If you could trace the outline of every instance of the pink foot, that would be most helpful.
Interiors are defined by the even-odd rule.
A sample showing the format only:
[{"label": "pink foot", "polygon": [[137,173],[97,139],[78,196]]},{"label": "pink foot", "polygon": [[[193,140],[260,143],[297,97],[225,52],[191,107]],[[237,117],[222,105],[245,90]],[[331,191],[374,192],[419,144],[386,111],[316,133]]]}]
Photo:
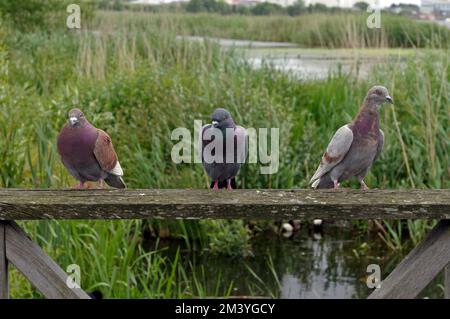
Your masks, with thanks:
[{"label": "pink foot", "polygon": [[99,189],[103,189],[104,187],[104,182],[105,181],[101,180],[99,182]]},{"label": "pink foot", "polygon": [[364,183],[366,182],[362,181],[360,183],[360,189],[363,190],[367,190],[370,188]]},{"label": "pink foot", "polygon": [[228,179],[227,182],[227,190],[233,190],[232,186],[231,185],[231,179]]},{"label": "pink foot", "polygon": [[84,182],[80,182],[80,183],[72,187],[72,188],[77,189],[83,189],[84,187]]},{"label": "pink foot", "polygon": [[340,187],[340,183],[337,182],[339,181],[333,181],[334,185],[334,189],[338,189]]},{"label": "pink foot", "polygon": [[213,188],[214,190],[218,190],[219,189],[218,182],[219,181],[214,181],[214,185]]}]

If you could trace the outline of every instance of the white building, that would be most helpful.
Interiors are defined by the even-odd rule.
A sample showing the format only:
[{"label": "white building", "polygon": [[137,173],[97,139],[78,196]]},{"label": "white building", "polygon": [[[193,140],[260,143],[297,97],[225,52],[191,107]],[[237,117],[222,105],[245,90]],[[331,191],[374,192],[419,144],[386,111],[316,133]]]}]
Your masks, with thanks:
[{"label": "white building", "polygon": [[276,4],[283,6],[288,6],[293,4],[298,1],[296,0],[223,0],[224,2],[229,4],[232,5],[252,5],[254,4],[266,2]]},{"label": "white building", "polygon": [[378,1],[378,5],[382,8],[388,7],[394,4],[409,4],[420,5],[420,0],[364,0],[304,0],[306,5],[314,4],[318,3],[323,4],[330,7],[339,7],[348,8],[353,7],[354,4],[358,2],[366,2],[372,6],[376,6]]},{"label": "white building", "polygon": [[422,0],[421,8],[421,12],[426,13],[438,13],[444,15],[449,15],[450,17],[450,0]]}]

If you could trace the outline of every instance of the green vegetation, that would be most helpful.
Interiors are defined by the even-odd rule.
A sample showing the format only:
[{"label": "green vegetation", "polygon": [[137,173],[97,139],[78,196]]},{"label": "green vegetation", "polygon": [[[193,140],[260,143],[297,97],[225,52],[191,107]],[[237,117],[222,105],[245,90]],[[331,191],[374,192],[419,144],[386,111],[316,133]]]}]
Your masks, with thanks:
[{"label": "green vegetation", "polygon": [[[295,37],[295,26],[317,20],[312,28],[338,31],[340,23],[346,24],[344,16],[310,16],[308,21],[277,17],[261,18],[196,15],[102,14],[97,16],[91,31],[73,32],[65,30],[23,32],[6,26],[0,27],[0,187],[25,187],[30,188],[67,187],[75,183],[61,164],[55,149],[55,140],[70,108],[80,107],[95,125],[106,130],[112,137],[123,168],[128,186],[132,188],[208,188],[208,179],[200,165],[192,164],[175,165],[171,160],[170,153],[173,143],[169,133],[176,127],[193,128],[194,119],[207,120],[212,110],[219,106],[228,108],[241,125],[255,127],[280,127],[280,171],[274,175],[260,175],[258,165],[246,164],[239,176],[238,185],[243,188],[283,188],[306,187],[322,153],[335,129],[352,119],[368,88],[375,83],[385,84],[390,90],[396,105],[382,109],[382,125],[386,138],[385,150],[367,178],[368,186],[382,188],[446,188],[450,186],[449,65],[449,52],[441,49],[429,49],[408,55],[405,62],[394,60],[376,67],[367,80],[360,81],[344,73],[330,74],[325,80],[301,81],[290,75],[272,69],[269,63],[257,71],[240,58],[240,52],[223,51],[218,45],[207,41],[201,44],[175,39],[177,34],[199,34],[206,30],[207,35],[266,40],[293,41],[289,37],[278,39],[283,33]],[[144,250],[141,245],[145,231],[161,237],[165,228],[171,236],[184,240],[188,250],[204,250],[231,255],[243,255],[251,253],[250,232],[244,221],[155,221],[143,223],[139,221],[103,222],[83,221],[23,222],[30,234],[63,266],[75,262],[90,275],[82,278],[85,289],[99,289],[108,297],[159,297],[226,296],[231,294],[232,282],[219,289],[220,272],[211,284],[206,285],[207,278],[198,278],[198,265],[193,262],[184,267],[178,262],[184,255],[179,251],[174,260],[167,260],[161,249]],[[405,225],[398,222],[380,225],[382,237],[392,249],[402,249],[408,239],[416,242],[430,225],[424,222]],[[304,35],[304,45],[351,46],[362,39],[346,37],[342,30],[328,38],[330,42],[315,42],[311,28],[311,39]],[[28,297],[37,295],[15,272],[12,279],[12,296]],[[363,41],[405,44],[400,36],[385,34],[382,38]],[[428,34],[410,41],[434,43]],[[264,288],[254,289],[255,294],[265,293]],[[366,230],[368,225],[361,223],[356,226]],[[263,25],[279,26],[264,30]]]},{"label": "green vegetation", "polygon": [[[55,28],[64,28],[66,20],[67,14],[66,10],[67,6],[73,2],[69,0],[28,0],[26,1],[0,1],[0,16],[11,25],[23,31],[29,31],[38,29],[42,31],[49,31]],[[81,0],[76,2],[80,7],[83,21],[87,22],[91,21],[94,15],[94,2],[91,0]]]},{"label": "green vegetation", "polygon": [[330,14],[318,13],[302,15],[298,17],[278,16],[250,16],[207,14],[157,14],[121,12],[98,13],[102,21],[114,20],[114,28],[122,29],[131,24],[138,29],[147,28],[156,28],[182,35],[191,35],[250,40],[289,42],[305,47],[347,48],[386,47],[419,48],[429,47],[436,48],[449,48],[450,42],[450,29],[434,23],[420,22],[404,17],[397,16],[386,13],[382,15],[382,29],[368,29],[366,23],[367,13],[342,13]]}]

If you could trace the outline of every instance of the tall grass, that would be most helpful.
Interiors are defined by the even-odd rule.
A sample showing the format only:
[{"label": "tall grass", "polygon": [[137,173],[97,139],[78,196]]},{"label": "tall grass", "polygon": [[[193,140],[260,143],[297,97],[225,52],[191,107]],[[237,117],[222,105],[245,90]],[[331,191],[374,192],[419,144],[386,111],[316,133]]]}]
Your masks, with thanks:
[{"label": "tall grass", "polygon": [[[209,120],[209,115],[215,107],[227,107],[238,123],[250,127],[280,127],[280,171],[274,175],[260,175],[257,164],[245,165],[238,178],[238,186],[246,188],[283,188],[306,187],[323,150],[336,129],[353,118],[368,88],[375,83],[387,86],[395,100],[395,106],[382,109],[382,125],[386,138],[385,149],[366,180],[371,187],[388,188],[446,188],[450,187],[449,152],[449,108],[450,88],[449,53],[444,50],[423,50],[401,63],[394,61],[376,68],[365,82],[343,73],[331,74],[323,81],[300,81],[294,77],[274,70],[268,65],[256,70],[241,60],[238,52],[224,52],[214,43],[197,44],[176,39],[181,23],[157,16],[155,21],[127,15],[97,20],[94,33],[88,30],[77,33],[58,31],[50,33],[22,33],[1,28],[0,59],[0,187],[67,187],[74,182],[60,162],[54,146],[57,133],[66,120],[67,111],[73,107],[81,108],[93,124],[106,130],[112,137],[124,170],[127,183],[131,188],[208,188],[208,179],[200,165],[190,164],[175,165],[170,158],[171,147],[170,132],[177,127],[193,128],[194,119]],[[140,222],[53,221],[24,223],[25,227],[62,266],[76,262],[86,274],[82,279],[86,290],[100,288],[107,297],[180,297],[230,294],[231,282],[224,291],[208,291],[194,269],[181,267],[177,261],[167,260],[159,250],[147,252],[142,249],[140,241],[146,228],[169,227],[172,234],[184,240],[189,246],[193,237],[201,243],[199,248],[228,253],[249,251],[248,234],[242,221],[164,222],[151,222],[144,227]],[[14,297],[36,295],[33,290],[14,275],[12,284]],[[409,225],[409,236],[416,242],[428,225]],[[394,250],[400,240],[386,238],[392,241]],[[191,16],[185,19],[200,19],[201,16]],[[383,225],[394,230],[398,225]]]},{"label": "tall grass", "polygon": [[439,47],[448,48],[450,43],[450,30],[443,26],[428,22],[420,22],[404,17],[389,14],[384,11],[381,15],[381,28],[367,28],[367,19],[370,14],[360,13],[340,13],[330,14],[318,13],[301,15],[297,17],[281,16],[259,16],[204,14],[156,14],[131,12],[99,12],[98,16],[101,23],[112,20],[114,24],[118,23],[120,29],[133,25],[141,27],[150,25],[165,32],[169,30],[180,35],[193,35],[250,40],[292,42],[304,47],[346,48],[385,47]]}]

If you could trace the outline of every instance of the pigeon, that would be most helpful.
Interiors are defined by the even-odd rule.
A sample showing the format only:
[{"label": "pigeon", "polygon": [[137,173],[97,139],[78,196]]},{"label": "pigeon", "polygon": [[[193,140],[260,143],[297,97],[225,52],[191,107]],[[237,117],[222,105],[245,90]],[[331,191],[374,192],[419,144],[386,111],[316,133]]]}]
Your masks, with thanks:
[{"label": "pigeon", "polygon": [[64,166],[68,169],[69,173],[80,182],[75,188],[83,188],[86,181],[100,181],[100,188],[103,188],[103,180],[110,186],[117,188],[125,188],[126,186],[122,178],[123,171],[119,162],[110,137],[107,133],[100,129],[95,128],[85,117],[82,111],[78,109],[72,109],[69,113],[69,120],[63,127],[57,139],[57,148]]},{"label": "pigeon", "polygon": [[350,124],[345,125],[338,129],[330,142],[317,170],[310,181],[313,188],[338,188],[341,181],[347,180],[352,177],[356,177],[360,183],[361,189],[368,189],[364,179],[373,163],[379,156],[382,150],[384,142],[384,133],[379,127],[379,112],[381,105],[385,102],[393,103],[387,89],[382,86],[374,86],[368,92],[357,116]]},{"label": "pigeon", "polygon": [[211,179],[212,179],[211,188],[218,189],[225,185],[228,190],[235,188],[235,178],[246,158],[248,146],[246,129],[241,126],[235,124],[230,112],[223,108],[219,108],[215,110],[211,116],[212,123],[203,126],[200,133],[199,144],[200,157],[204,168]]}]

